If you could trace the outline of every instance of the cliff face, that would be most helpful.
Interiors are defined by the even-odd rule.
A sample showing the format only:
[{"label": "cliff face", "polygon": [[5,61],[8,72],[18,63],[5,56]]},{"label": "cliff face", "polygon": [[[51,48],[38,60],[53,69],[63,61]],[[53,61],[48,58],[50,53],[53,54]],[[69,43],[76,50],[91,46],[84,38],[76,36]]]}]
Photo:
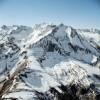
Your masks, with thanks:
[{"label": "cliff face", "polygon": [[40,25],[35,25],[34,27],[20,26],[15,25],[13,26],[5,26],[5,25],[0,28],[0,98],[4,100],[38,100],[67,100],[80,100],[99,100],[100,98],[100,35],[99,31],[95,30],[90,30],[75,29],[69,26],[66,26],[62,24],[57,26],[57,25],[38,24]]}]

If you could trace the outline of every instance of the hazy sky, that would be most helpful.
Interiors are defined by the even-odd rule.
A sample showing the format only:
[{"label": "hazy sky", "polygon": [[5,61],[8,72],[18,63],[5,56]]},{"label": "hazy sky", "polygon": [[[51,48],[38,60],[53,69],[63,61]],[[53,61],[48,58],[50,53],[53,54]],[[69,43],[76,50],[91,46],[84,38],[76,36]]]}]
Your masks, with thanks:
[{"label": "hazy sky", "polygon": [[31,25],[31,26],[35,24],[36,23],[42,23],[42,22],[58,24],[60,23],[64,23],[64,24],[73,26],[77,28],[89,28],[93,27],[98,28],[100,29],[100,0],[0,0],[0,25],[6,24],[7,25],[20,24],[27,25]]}]

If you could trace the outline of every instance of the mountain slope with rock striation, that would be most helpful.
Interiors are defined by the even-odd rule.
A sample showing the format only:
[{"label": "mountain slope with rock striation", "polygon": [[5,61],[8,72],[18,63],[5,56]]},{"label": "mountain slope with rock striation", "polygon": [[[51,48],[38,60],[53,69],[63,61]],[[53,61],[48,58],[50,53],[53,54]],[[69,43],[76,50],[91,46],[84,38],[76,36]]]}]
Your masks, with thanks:
[{"label": "mountain slope with rock striation", "polygon": [[96,29],[95,30],[83,29],[74,29],[73,27],[64,25],[62,24],[58,25],[38,24],[33,27],[34,28],[31,27],[19,25],[8,26],[4,25],[0,28],[0,100],[100,100],[100,31]]}]

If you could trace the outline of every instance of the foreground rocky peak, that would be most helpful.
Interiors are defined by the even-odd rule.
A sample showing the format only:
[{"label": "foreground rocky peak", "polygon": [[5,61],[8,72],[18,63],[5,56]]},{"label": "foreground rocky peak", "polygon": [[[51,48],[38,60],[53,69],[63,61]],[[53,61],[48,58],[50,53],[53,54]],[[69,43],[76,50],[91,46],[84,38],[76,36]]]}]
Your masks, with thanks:
[{"label": "foreground rocky peak", "polygon": [[99,100],[100,98],[100,35],[99,31],[95,30],[96,31],[88,31],[80,29],[74,29],[74,28],[70,26],[66,26],[62,24],[58,25],[38,24],[33,27],[29,27],[20,25],[6,26],[5,25],[0,28],[0,95],[1,99],[6,100],[38,100],[36,99],[43,100],[66,100],[66,98],[69,100]]}]

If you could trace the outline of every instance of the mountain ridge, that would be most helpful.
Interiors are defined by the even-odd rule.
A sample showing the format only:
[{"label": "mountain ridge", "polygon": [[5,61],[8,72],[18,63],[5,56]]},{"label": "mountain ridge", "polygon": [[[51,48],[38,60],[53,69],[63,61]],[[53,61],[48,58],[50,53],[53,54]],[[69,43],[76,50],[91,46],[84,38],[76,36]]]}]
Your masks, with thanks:
[{"label": "mountain ridge", "polygon": [[[62,25],[64,24],[56,25],[40,24],[33,27],[21,26],[17,26],[15,25],[11,27],[4,26],[0,28],[0,75],[1,73],[0,80],[0,93],[1,99],[14,98],[20,100],[37,100],[35,99],[44,100],[65,100],[67,99],[62,97],[64,96],[70,98],[67,100],[81,100],[79,99],[84,100],[85,96],[84,94],[89,98],[85,100],[98,100],[96,94],[97,96],[97,90],[100,91],[100,87],[98,87],[100,80],[100,46],[100,34],[96,31],[90,32],[84,31],[77,29],[75,29],[70,26]],[[11,84],[8,88],[5,84],[9,83],[7,82],[11,82]],[[82,94],[79,90],[86,89],[84,93]],[[92,91],[91,93],[92,99],[88,99],[90,98],[89,93],[90,95],[90,91]],[[95,88],[91,89],[91,85],[92,83]],[[26,96],[24,97],[23,93],[26,93]],[[66,91],[62,89],[66,87]],[[69,90],[70,92],[71,93],[66,94]],[[9,99],[12,100],[14,99]]]}]

